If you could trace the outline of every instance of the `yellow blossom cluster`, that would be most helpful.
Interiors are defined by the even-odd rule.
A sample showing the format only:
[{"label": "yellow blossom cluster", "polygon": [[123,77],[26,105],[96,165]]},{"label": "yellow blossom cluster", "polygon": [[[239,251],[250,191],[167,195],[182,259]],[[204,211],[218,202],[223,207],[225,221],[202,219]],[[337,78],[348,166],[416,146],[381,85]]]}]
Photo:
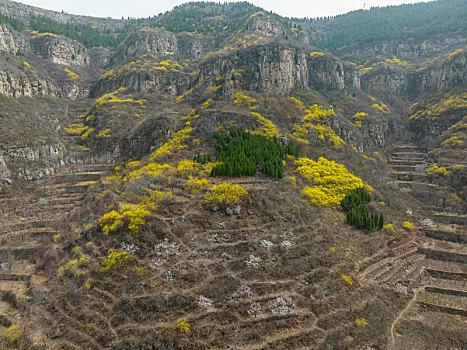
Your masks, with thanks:
[{"label": "yellow blossom cluster", "polygon": [[132,254],[125,251],[109,249],[108,251],[108,255],[107,257],[102,263],[101,271],[106,271],[112,269],[116,269],[122,267],[126,269],[127,264],[135,260]]},{"label": "yellow blossom cluster", "polygon": [[249,193],[241,186],[237,184],[225,183],[220,183],[222,184],[212,186],[206,195],[205,199],[208,201],[212,200],[217,202],[221,204],[224,203],[228,205],[233,203],[237,203],[241,201],[241,197]]},{"label": "yellow blossom cluster", "polygon": [[150,215],[150,211],[147,210],[146,205],[142,204],[136,205],[125,205],[121,207],[118,211],[113,210],[103,215],[99,220],[99,224],[103,233],[106,235],[124,227],[128,228],[129,232],[133,234],[138,233],[141,226],[146,223],[146,217]]},{"label": "yellow blossom cluster", "polygon": [[250,109],[253,109],[257,107],[257,105],[255,105],[256,101],[255,99],[242,93],[241,91],[235,90],[233,93],[233,104],[235,105],[239,104],[243,105],[247,105]]},{"label": "yellow blossom cluster", "polygon": [[96,100],[95,104],[95,108],[97,109],[102,108],[105,104],[112,103],[134,103],[140,105],[143,109],[144,107],[143,102],[147,101],[143,99],[137,100],[131,99],[133,98],[120,99],[115,95],[125,93],[126,89],[125,87],[122,87],[110,93],[106,94],[105,94]]},{"label": "yellow blossom cluster", "polygon": [[208,179],[202,178],[200,179],[196,177],[194,178],[190,175],[187,182],[184,186],[185,190],[187,190],[191,192],[198,192],[202,190],[206,187],[211,186],[211,181],[207,180]]},{"label": "yellow blossom cluster", "polygon": [[354,126],[361,128],[362,126],[362,122],[367,115],[368,114],[364,112],[360,112],[355,114],[354,115],[352,118],[355,122]]},{"label": "yellow blossom cluster", "polygon": [[277,128],[271,121],[260,114],[255,112],[250,112],[258,121],[261,125],[261,129],[253,133],[273,138],[274,137],[280,137],[281,135],[278,130]]},{"label": "yellow blossom cluster", "polygon": [[172,153],[175,151],[179,151],[186,147],[183,143],[188,139],[192,130],[190,121],[185,123],[185,128],[175,133],[171,140],[170,140],[162,146],[156,151],[151,155],[151,161],[163,155],[167,155]]},{"label": "yellow blossom cluster", "polygon": [[327,206],[337,208],[346,194],[357,188],[362,187],[366,188],[371,193],[374,189],[365,183],[359,178],[350,173],[344,166],[333,161],[320,157],[317,162],[307,158],[301,158],[294,162],[298,165],[297,172],[314,184],[314,187],[305,187],[302,192],[302,195],[306,196],[311,202],[317,205]]},{"label": "yellow blossom cluster", "polygon": [[77,74],[68,69],[64,68],[66,69],[64,69],[66,73],[70,76],[72,80],[76,80],[80,78],[81,77]]}]

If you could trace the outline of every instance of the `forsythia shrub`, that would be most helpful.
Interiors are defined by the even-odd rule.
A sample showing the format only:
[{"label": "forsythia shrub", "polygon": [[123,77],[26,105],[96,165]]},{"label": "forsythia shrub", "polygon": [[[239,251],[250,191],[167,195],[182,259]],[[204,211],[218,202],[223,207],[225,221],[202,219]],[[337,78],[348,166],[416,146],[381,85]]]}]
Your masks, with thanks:
[{"label": "forsythia shrub", "polygon": [[353,285],[353,281],[351,277],[344,275],[342,275],[341,278],[350,285]]},{"label": "forsythia shrub", "polygon": [[297,170],[299,174],[306,178],[316,186],[312,187],[305,187],[302,192],[311,202],[317,205],[322,205],[337,208],[346,194],[357,188],[362,187],[366,189],[370,194],[374,189],[365,183],[359,178],[350,173],[344,166],[333,161],[320,157],[317,162],[307,158],[300,158],[295,162],[298,166]]},{"label": "forsythia shrub", "polygon": [[202,179],[194,178],[190,175],[188,180],[184,187],[185,189],[190,191],[197,192],[201,191],[203,188],[211,185],[211,181],[208,180],[204,178]]},{"label": "forsythia shrub", "polygon": [[277,128],[271,121],[260,114],[254,112],[250,112],[251,114],[257,118],[258,122],[262,125],[262,129],[259,130],[253,133],[261,135],[271,138],[275,137],[279,137],[281,136]]},{"label": "forsythia shrub", "polygon": [[413,224],[409,222],[407,222],[407,221],[403,223],[403,227],[410,231],[414,230],[415,228]]},{"label": "forsythia shrub", "polygon": [[123,226],[127,226],[129,231],[133,234],[139,232],[139,226],[146,224],[145,218],[151,214],[144,205],[140,204],[135,206],[130,205],[126,205],[120,208],[119,211],[113,210],[110,212],[105,214],[99,219],[99,223],[103,233],[107,235],[108,234],[117,230],[123,227]]},{"label": "forsythia shrub", "polygon": [[[128,176],[124,178],[124,181],[133,181],[142,177],[147,174],[154,178],[168,171],[173,168],[170,165],[166,164],[161,164],[154,162],[150,162],[150,163],[143,167],[139,169],[130,172]],[[127,166],[127,169],[131,169],[130,162]]]},{"label": "forsythia shrub", "polygon": [[21,336],[23,333],[21,329],[20,325],[13,325],[7,329],[5,333],[5,336],[7,343],[12,344],[13,344],[18,341]]},{"label": "forsythia shrub", "polygon": [[213,200],[218,202],[222,204],[222,203],[229,204],[236,203],[241,201],[241,196],[249,194],[242,186],[237,184],[225,183],[220,183],[222,184],[212,186],[212,187],[206,195],[206,200]]},{"label": "forsythia shrub", "polygon": [[182,333],[190,333],[190,327],[188,323],[182,318],[181,318],[179,319],[178,319],[177,323],[174,327],[174,330],[178,330]]},{"label": "forsythia shrub", "polygon": [[80,257],[70,261],[64,267],[60,267],[58,270],[58,277],[59,277],[64,274],[62,273],[69,272],[75,276],[79,276],[83,275],[86,271],[80,270],[80,266],[81,266],[87,263],[87,258],[83,255],[80,256]]},{"label": "forsythia shrub", "polygon": [[109,249],[108,251],[108,255],[107,257],[102,263],[101,271],[106,271],[110,269],[115,269],[121,267],[127,268],[126,267],[126,265],[130,262],[134,260],[134,258],[132,254],[125,251]]},{"label": "forsythia shrub", "polygon": [[433,175],[444,175],[447,173],[447,169],[444,167],[438,167],[438,165],[437,164],[433,164],[431,167],[425,170],[428,174]]},{"label": "forsythia shrub", "polygon": [[172,154],[174,151],[178,151],[185,147],[183,144],[189,137],[192,130],[190,121],[185,123],[185,128],[175,133],[171,140],[170,140],[162,146],[156,151],[152,154],[151,159],[152,160],[162,155]]},{"label": "forsythia shrub", "polygon": [[[329,117],[335,116],[335,112],[332,110],[326,110],[316,104],[305,110],[306,115],[302,119],[301,124],[295,124],[292,136],[295,140],[309,145],[309,141],[306,139],[310,130],[317,135],[318,139],[322,142],[332,143],[336,148],[345,143],[334,131],[328,124],[329,120]],[[299,108],[300,104],[298,104]]]}]

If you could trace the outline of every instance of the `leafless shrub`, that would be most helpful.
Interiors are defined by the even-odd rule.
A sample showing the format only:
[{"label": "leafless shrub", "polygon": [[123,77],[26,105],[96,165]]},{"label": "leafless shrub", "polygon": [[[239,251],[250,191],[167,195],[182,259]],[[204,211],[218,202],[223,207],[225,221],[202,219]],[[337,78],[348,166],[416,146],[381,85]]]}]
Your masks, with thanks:
[{"label": "leafless shrub", "polygon": [[255,317],[262,314],[262,308],[260,304],[256,302],[252,302],[249,309],[247,310],[248,314],[252,315]]},{"label": "leafless shrub", "polygon": [[268,302],[268,308],[273,315],[285,315],[292,311],[295,307],[295,306],[291,299],[281,297],[277,297],[277,298]]}]

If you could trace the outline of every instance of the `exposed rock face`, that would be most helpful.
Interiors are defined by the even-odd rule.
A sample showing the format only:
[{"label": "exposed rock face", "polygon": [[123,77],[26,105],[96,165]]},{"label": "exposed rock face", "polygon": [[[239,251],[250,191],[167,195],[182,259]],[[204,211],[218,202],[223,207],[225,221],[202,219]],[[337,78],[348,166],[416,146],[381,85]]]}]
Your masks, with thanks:
[{"label": "exposed rock face", "polygon": [[3,155],[0,155],[0,189],[2,184],[12,184],[11,175],[10,171],[7,166],[3,157]]},{"label": "exposed rock face", "polygon": [[178,45],[180,52],[183,56],[191,59],[195,59],[200,58],[204,54],[205,50],[202,42],[200,38],[195,35],[191,33],[181,33],[177,35]]},{"label": "exposed rock face", "polygon": [[[225,76],[228,81],[236,71],[241,71],[241,83],[236,80],[235,85],[240,88],[257,91],[280,96],[285,96],[296,86],[307,89],[323,85],[341,90],[345,87],[343,64],[337,59],[330,56],[322,56],[317,59],[309,57],[292,47],[281,44],[273,43],[258,47],[254,50],[244,50],[238,53],[238,58],[234,55],[214,55],[201,64],[198,82],[202,84],[207,77]],[[212,77],[209,81],[211,85],[216,84]],[[229,89],[229,84],[225,84],[225,89]]]},{"label": "exposed rock face", "polygon": [[29,51],[29,46],[24,36],[15,33],[11,33],[6,26],[0,25],[0,51],[11,52],[15,54],[19,50],[23,52],[23,53]]},{"label": "exposed rock face", "polygon": [[103,93],[114,91],[123,86],[134,92],[157,92],[170,95],[179,95],[190,89],[194,77],[181,72],[164,72],[155,70],[148,73],[144,72],[137,72],[136,74],[126,75],[116,80],[108,79],[100,80],[93,89],[92,94],[96,96]]},{"label": "exposed rock face", "polygon": [[178,52],[177,38],[173,33],[160,29],[143,28],[137,32],[130,35],[119,47],[116,51],[111,61],[115,63],[122,61],[128,57],[137,56],[145,54],[152,54],[164,56],[171,56]]},{"label": "exposed rock face", "polygon": [[49,95],[58,96],[58,89],[51,81],[37,77],[30,78],[25,74],[21,72],[13,72],[6,70],[0,70],[0,93],[8,96],[15,97],[23,95],[25,96],[42,95]]},{"label": "exposed rock face", "polygon": [[434,66],[423,70],[417,73],[415,77],[414,88],[415,89],[414,93],[421,94],[441,91],[439,90],[451,89],[456,87],[465,85],[467,82],[467,51],[462,52],[452,56],[440,64]]},{"label": "exposed rock face", "polygon": [[395,56],[401,59],[413,59],[423,57],[430,57],[452,49],[452,51],[463,44],[467,43],[467,37],[460,35],[459,36],[441,37],[435,37],[424,40],[415,40],[411,39],[402,41],[384,41],[362,45],[356,45],[339,49],[334,52],[337,56],[343,59],[348,60],[374,59],[378,55],[385,57],[390,57]]},{"label": "exposed rock face", "polygon": [[252,16],[252,17],[248,22],[246,28],[247,31],[251,31],[258,35],[267,36],[276,36],[282,32],[283,28],[281,24],[277,21],[273,19],[269,16],[267,16],[262,13],[257,14]]},{"label": "exposed rock face", "polygon": [[377,67],[368,72],[361,77],[361,88],[369,94],[377,96],[384,96],[389,101],[393,101],[396,97],[406,95],[410,93],[410,89],[413,84],[413,76],[408,72],[398,67],[389,67]]},{"label": "exposed rock face", "polygon": [[352,86],[359,89],[361,88],[361,80],[362,74],[360,70],[355,66],[350,64],[344,63],[343,62],[344,70],[344,81],[346,86]]},{"label": "exposed rock face", "polygon": [[425,95],[447,89],[452,89],[464,85],[467,81],[467,63],[466,65],[467,52],[464,51],[454,55],[440,62],[419,71],[411,71],[395,65],[375,67],[361,77],[361,86],[364,91],[377,96],[384,96],[389,102],[400,96],[414,96]]},{"label": "exposed rock face", "polygon": [[21,71],[14,71],[7,69],[0,69],[0,93],[11,97],[26,96],[31,97],[35,95],[48,95],[73,99],[87,93],[81,89],[78,83],[71,81],[64,82],[59,86],[55,83],[49,80],[34,74],[27,74]]},{"label": "exposed rock face", "polygon": [[97,65],[99,67],[104,67],[108,65],[111,53],[109,49],[101,47],[94,47],[96,48],[92,48],[89,52],[90,60],[93,65]]},{"label": "exposed rock face", "polygon": [[342,62],[338,59],[332,56],[322,55],[308,60],[309,70],[309,74],[310,78],[316,82],[325,86],[333,88],[338,90],[342,90],[345,88],[344,69]]},{"label": "exposed rock face", "polygon": [[45,58],[51,59],[53,63],[69,66],[85,66],[89,64],[90,60],[85,47],[78,42],[62,36],[52,35],[43,35],[41,36],[33,36],[31,40],[31,46],[34,52],[41,54]]},{"label": "exposed rock face", "polygon": [[16,178],[32,181],[54,173],[56,168],[65,165],[65,159],[66,153],[65,146],[61,143],[55,144],[47,144],[34,147],[26,147],[10,145],[3,151],[3,157],[0,157],[0,181],[5,178],[7,183],[10,176],[10,169],[14,173]]}]

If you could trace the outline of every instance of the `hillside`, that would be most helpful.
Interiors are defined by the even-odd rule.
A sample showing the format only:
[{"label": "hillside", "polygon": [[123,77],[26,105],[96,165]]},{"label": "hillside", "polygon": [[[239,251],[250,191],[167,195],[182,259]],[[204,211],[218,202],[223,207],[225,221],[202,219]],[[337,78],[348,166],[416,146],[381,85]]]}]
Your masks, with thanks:
[{"label": "hillside", "polygon": [[467,113],[466,7],[463,1],[449,0],[360,11],[326,19],[289,19],[246,3],[188,3],[146,19],[104,19],[54,12],[6,0],[0,0],[0,336],[2,348],[39,349],[462,349],[467,346],[467,239],[466,117]]}]

